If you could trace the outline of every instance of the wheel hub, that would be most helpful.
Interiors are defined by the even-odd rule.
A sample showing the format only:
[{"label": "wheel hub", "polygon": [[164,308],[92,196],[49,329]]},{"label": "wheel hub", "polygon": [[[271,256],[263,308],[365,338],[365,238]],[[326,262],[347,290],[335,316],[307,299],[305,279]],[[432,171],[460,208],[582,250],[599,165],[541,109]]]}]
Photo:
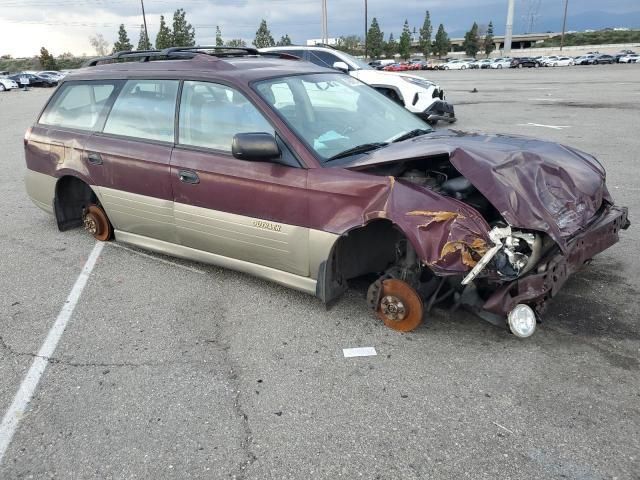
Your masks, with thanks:
[{"label": "wheel hub", "polygon": [[380,305],[383,315],[388,319],[394,321],[400,321],[404,319],[406,315],[406,310],[405,306],[401,300],[395,296],[389,295],[382,298]]},{"label": "wheel hub", "polygon": [[98,225],[96,219],[93,214],[90,213],[85,216],[84,221],[84,227],[86,231],[92,235],[96,234],[98,230]]}]

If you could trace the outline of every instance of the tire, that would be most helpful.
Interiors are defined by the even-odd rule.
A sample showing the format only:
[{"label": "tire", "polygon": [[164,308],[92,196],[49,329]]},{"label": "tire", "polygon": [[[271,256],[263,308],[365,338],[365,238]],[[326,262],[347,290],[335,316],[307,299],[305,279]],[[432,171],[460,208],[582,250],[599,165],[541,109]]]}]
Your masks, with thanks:
[{"label": "tire", "polygon": [[445,66],[444,68],[443,66],[443,70],[449,70],[449,67]]},{"label": "tire", "polygon": [[466,68],[466,67],[464,64],[462,67],[461,65],[461,70],[467,69]]},{"label": "tire", "polygon": [[594,61],[593,64],[593,65],[597,65],[600,63],[598,61]]},{"label": "tire", "polygon": [[557,67],[558,65],[559,64],[555,63],[554,62],[553,67]]},{"label": "tire", "polygon": [[504,67],[502,65],[498,65],[497,67],[498,69],[502,69]]},{"label": "tire", "polygon": [[6,89],[4,85],[5,84],[1,84],[0,82],[0,92],[5,91]]},{"label": "tire", "polygon": [[536,62],[533,66],[534,68],[538,68],[539,66],[538,62],[537,64]]},{"label": "tire", "polygon": [[523,65],[522,64],[518,64],[517,68],[523,68]]}]

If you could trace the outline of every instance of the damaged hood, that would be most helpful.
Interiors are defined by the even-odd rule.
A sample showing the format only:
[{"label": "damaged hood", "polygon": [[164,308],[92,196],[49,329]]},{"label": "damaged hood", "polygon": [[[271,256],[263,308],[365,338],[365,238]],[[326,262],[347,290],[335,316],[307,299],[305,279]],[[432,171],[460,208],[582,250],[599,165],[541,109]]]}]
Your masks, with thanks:
[{"label": "damaged hood", "polygon": [[604,200],[611,201],[605,182],[605,170],[593,156],[560,144],[524,137],[500,135],[472,134],[449,130],[444,130],[396,143],[340,165],[345,168],[362,169],[375,165],[447,155],[452,165],[475,186],[500,213],[512,227],[546,232],[565,252],[568,239],[591,221]]}]

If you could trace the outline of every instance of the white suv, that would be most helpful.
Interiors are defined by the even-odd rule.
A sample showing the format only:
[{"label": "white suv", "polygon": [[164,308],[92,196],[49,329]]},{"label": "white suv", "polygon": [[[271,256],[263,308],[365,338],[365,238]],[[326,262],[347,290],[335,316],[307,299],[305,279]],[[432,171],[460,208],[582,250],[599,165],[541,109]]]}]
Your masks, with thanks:
[{"label": "white suv", "polygon": [[280,52],[290,54],[318,65],[343,71],[369,85],[402,105],[407,109],[432,124],[437,123],[439,119],[451,123],[456,121],[453,106],[445,101],[444,91],[436,84],[420,76],[402,73],[375,70],[364,62],[348,54],[329,47],[317,46],[310,47],[298,46],[261,48],[265,52]]}]

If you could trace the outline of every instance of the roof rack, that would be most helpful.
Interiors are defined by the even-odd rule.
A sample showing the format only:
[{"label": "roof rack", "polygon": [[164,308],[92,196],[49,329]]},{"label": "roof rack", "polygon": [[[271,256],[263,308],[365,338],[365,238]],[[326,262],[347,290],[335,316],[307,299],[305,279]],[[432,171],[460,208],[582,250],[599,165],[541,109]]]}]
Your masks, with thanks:
[{"label": "roof rack", "polygon": [[[113,63],[130,59],[138,59],[142,62],[147,62],[154,58],[177,59],[190,59],[197,55],[206,55],[218,57],[236,57],[249,55],[262,56],[276,56],[280,58],[299,60],[296,56],[284,53],[272,52],[261,52],[255,48],[251,47],[209,46],[193,46],[191,47],[171,47],[161,50],[156,49],[150,50],[130,51],[132,50],[117,52],[111,55],[95,58],[88,61],[82,66],[87,67],[92,67],[102,63]],[[212,50],[214,53],[207,52]]]}]

